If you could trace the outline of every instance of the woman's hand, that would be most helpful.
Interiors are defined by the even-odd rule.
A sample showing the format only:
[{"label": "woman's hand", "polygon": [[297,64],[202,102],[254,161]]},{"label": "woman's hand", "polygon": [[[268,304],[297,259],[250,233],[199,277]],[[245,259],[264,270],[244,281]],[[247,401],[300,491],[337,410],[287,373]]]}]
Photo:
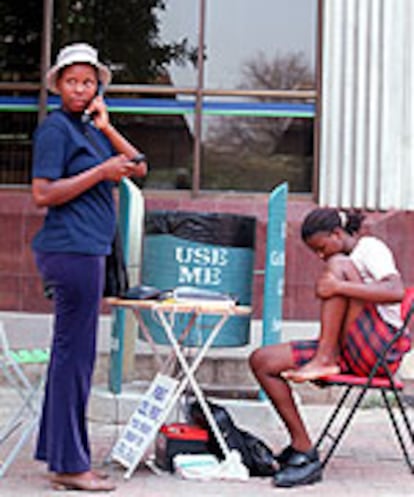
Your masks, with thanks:
[{"label": "woman's hand", "polygon": [[146,176],[146,175],[148,171],[148,165],[146,160],[143,160],[138,163],[134,162],[133,161],[134,167],[134,174],[132,174],[136,177],[141,177],[139,178]]},{"label": "woman's hand", "polygon": [[124,177],[129,177],[137,175],[137,169],[139,166],[132,162],[123,154],[120,154],[105,161],[98,166],[102,174],[102,180],[108,180],[118,182]]},{"label": "woman's hand", "polygon": [[87,109],[87,112],[92,116],[94,124],[98,129],[103,130],[110,124],[109,116],[105,102],[102,96],[98,95],[92,100]]}]

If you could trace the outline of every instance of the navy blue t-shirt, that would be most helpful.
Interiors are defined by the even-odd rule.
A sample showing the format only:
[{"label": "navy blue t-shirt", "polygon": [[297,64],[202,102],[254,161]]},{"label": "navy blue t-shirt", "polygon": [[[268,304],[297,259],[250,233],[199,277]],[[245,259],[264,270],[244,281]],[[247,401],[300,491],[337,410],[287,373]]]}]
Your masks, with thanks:
[{"label": "navy blue t-shirt", "polygon": [[[116,216],[112,190],[114,183],[110,181],[102,181],[82,194],[62,205],[49,207],[43,226],[33,239],[32,245],[34,250],[43,252],[78,253],[90,255],[104,255],[109,254],[115,231]],[[83,124],[77,116],[71,115],[59,109],[50,113],[37,129],[34,136],[33,169],[32,174],[33,178],[45,178],[51,180],[70,177],[95,166],[115,153],[108,139],[91,124]]]}]

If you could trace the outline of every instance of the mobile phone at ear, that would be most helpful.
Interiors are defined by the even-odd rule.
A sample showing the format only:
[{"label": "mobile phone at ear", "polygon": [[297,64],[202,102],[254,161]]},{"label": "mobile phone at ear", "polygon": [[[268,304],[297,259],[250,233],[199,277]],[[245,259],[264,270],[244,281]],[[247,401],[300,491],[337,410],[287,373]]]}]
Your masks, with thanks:
[{"label": "mobile phone at ear", "polygon": [[[94,113],[91,113],[86,110],[85,110],[82,115],[81,118],[82,123],[86,124],[92,121]],[[100,81],[98,84],[97,92],[95,96],[103,96],[104,92],[104,86]]]}]

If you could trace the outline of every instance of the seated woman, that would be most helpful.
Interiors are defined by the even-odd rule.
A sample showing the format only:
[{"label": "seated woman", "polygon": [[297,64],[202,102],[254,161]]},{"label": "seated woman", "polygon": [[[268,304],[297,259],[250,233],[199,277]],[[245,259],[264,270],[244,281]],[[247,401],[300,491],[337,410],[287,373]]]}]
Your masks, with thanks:
[{"label": "seated woman", "polygon": [[[375,363],[378,354],[392,338],[396,329],[402,325],[400,303],[404,296],[404,286],[390,249],[380,239],[370,236],[358,236],[363,218],[360,214],[353,212],[348,213],[330,208],[317,208],[307,215],[302,225],[301,233],[303,242],[327,264],[316,284],[316,296],[321,300],[320,323],[320,337],[314,340],[301,340],[264,347],[253,352],[250,358],[251,369],[283,421],[290,435],[291,442],[278,456],[279,468],[273,479],[276,486],[287,487],[313,483],[322,479],[322,469],[317,451],[313,447],[308,433],[295,404],[290,387],[286,380],[302,382],[341,372],[348,372],[362,376],[367,375]],[[404,354],[411,347],[408,333],[390,349],[387,359],[391,371],[396,371]]]}]

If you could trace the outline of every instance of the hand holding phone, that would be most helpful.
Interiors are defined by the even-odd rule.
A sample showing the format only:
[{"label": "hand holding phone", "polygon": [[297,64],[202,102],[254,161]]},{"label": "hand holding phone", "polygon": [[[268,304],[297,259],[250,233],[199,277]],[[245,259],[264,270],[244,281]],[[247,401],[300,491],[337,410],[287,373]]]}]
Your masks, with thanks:
[{"label": "hand holding phone", "polygon": [[146,158],[145,154],[141,153],[138,153],[135,157],[131,158],[130,161],[136,164],[140,164],[142,162],[147,162],[147,158]]},{"label": "hand holding phone", "polygon": [[120,154],[113,156],[104,161],[98,166],[101,170],[103,174],[103,179],[118,182],[124,177],[130,177],[135,175],[136,171],[136,166],[132,164],[130,160],[123,154]]},{"label": "hand holding phone", "polygon": [[[82,123],[86,124],[92,121],[96,112],[91,112],[87,110],[89,109],[85,109],[81,117],[81,119]],[[103,84],[99,82],[97,92],[94,98],[98,96],[103,96],[104,92],[104,86]]]}]

